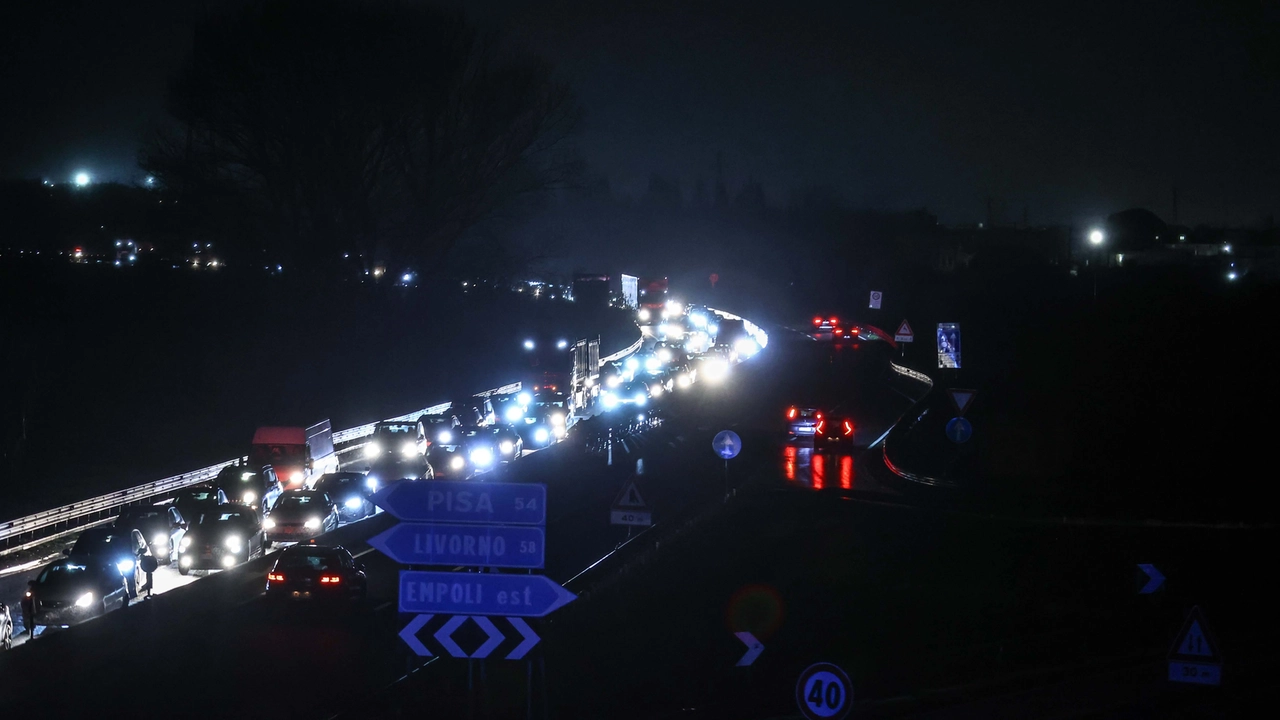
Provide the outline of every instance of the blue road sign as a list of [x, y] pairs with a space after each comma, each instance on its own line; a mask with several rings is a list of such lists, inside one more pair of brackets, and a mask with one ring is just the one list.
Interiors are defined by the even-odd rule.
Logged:
[[949, 439], [958, 444], [966, 442], [971, 438], [973, 430], [969, 421], [961, 417], [955, 417], [948, 422], [945, 429], [946, 435]]
[[543, 484], [433, 481], [401, 481], [386, 486], [371, 497], [374, 503], [400, 520], [411, 521], [511, 525], [546, 525], [546, 488]]
[[368, 543], [398, 563], [412, 565], [437, 565], [533, 569], [544, 567], [545, 535], [543, 528], [532, 526], [496, 526], [418, 523], [399, 523], [388, 530], [369, 539]]
[[1222, 661], [1216, 645], [1209, 632], [1207, 624], [1198, 606], [1190, 611], [1182, 629], [1170, 650], [1168, 661], [1168, 681], [1197, 684], [1217, 686], [1221, 684]]
[[1139, 590], [1139, 594], [1149, 594], [1153, 593], [1161, 587], [1166, 577], [1153, 565], [1149, 564], [1138, 564], [1137, 566], [1146, 578], [1142, 586]]
[[578, 597], [545, 576], [489, 573], [471, 573], [416, 571], [401, 571], [399, 587], [399, 612], [421, 614], [438, 613], [464, 615], [543, 617]]
[[725, 430], [717, 434], [713, 440], [713, 450], [722, 458], [726, 460], [736, 457], [740, 452], [742, 448], [742, 442], [739, 436], [734, 432], [729, 430]]

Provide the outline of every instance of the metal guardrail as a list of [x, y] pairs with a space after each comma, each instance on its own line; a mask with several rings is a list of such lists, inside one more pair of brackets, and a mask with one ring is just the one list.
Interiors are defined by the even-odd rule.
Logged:
[[605, 357], [600, 358], [600, 368], [606, 364], [625, 357], [638, 351], [643, 344], [644, 336], [642, 335], [635, 343], [622, 350]]
[[[169, 496], [185, 487], [214, 479], [222, 468], [249, 459], [245, 457], [226, 461], [207, 467], [43, 511], [27, 516], [0, 522], [0, 555], [18, 551], [69, 533], [117, 514], [124, 507]], [[371, 434], [376, 423], [371, 423], [333, 433], [336, 454], [358, 448], [362, 443], [340, 448], [336, 446], [351, 443]], [[423, 414], [443, 412], [451, 403], [445, 402], [386, 420], [391, 422], [414, 420]], [[516, 382], [474, 394], [482, 397], [519, 391], [522, 383]]]

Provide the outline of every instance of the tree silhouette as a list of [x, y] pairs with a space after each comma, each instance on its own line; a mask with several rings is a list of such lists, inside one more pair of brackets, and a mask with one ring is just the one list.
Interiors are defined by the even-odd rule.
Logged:
[[285, 262], [304, 267], [323, 267], [349, 251], [431, 272], [463, 233], [515, 196], [569, 184], [581, 166], [569, 143], [580, 114], [569, 89], [553, 79], [550, 67], [539, 58], [507, 48], [497, 36], [474, 29], [459, 15], [401, 2], [334, 0], [262, 0], [234, 12], [211, 14], [197, 24], [191, 54], [172, 83], [166, 100], [175, 126], [158, 133], [142, 154], [141, 164], [184, 201], [201, 206], [205, 218], [244, 242], [257, 243]]

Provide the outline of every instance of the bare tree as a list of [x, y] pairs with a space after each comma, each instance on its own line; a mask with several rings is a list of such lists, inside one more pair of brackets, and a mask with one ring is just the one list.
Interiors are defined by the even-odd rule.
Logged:
[[550, 66], [536, 57], [507, 49], [497, 36], [474, 29], [459, 15], [401, 2], [334, 0], [263, 0], [233, 13], [210, 15], [197, 24], [192, 53], [173, 82], [167, 99], [175, 127], [158, 134], [144, 152], [141, 164], [189, 202], [202, 204], [211, 220], [225, 223], [228, 213], [235, 215], [240, 238], [254, 238], [285, 260], [299, 265], [322, 264], [352, 250], [390, 262], [414, 263], [428, 271], [445, 256], [461, 234], [515, 196], [566, 185], [581, 169], [569, 143], [580, 115], [570, 90], [554, 80]]

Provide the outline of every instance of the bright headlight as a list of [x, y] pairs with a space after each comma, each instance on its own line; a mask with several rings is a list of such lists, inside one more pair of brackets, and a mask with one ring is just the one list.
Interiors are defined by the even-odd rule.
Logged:
[[180, 543], [180, 551], [185, 551], [191, 545], [192, 541], [191, 537], [184, 536]]
[[602, 398], [602, 403], [607, 408], [615, 407], [618, 403], [618, 398], [613, 392], [606, 392]]
[[241, 481], [247, 481], [253, 477], [253, 472], [242, 472], [241, 477]]
[[707, 322], [706, 316], [700, 313], [690, 314], [690, 320], [695, 326], [700, 328], [706, 326]]
[[651, 317], [651, 313], [649, 309], [645, 308], [639, 310], [638, 315], [638, 319], [643, 322], [649, 321]]
[[[272, 529], [276, 527], [276, 523], [273, 519], [268, 517], [263, 520], [263, 529]], [[184, 538], [184, 545], [186, 541]]]
[[456, 456], [451, 459], [450, 464], [450, 468], [454, 470], [461, 470], [465, 465], [465, 461], [461, 456]]
[[304, 473], [300, 470], [298, 470], [293, 472], [290, 476], [291, 481], [295, 483], [299, 483], [303, 482], [304, 478]]
[[659, 383], [655, 383], [650, 389], [651, 394], [655, 396], [661, 395], [663, 391], [663, 386]]
[[437, 441], [443, 444], [447, 444], [452, 442], [453, 438], [452, 432], [448, 430], [444, 430], [439, 432], [437, 436]]
[[156, 535], [152, 540], [153, 544], [161, 545], [166, 544], [169, 540], [169, 535], [162, 533]]
[[677, 385], [680, 387], [687, 387], [691, 384], [691, 380], [687, 374], [681, 374], [677, 376]]
[[116, 566], [121, 574], [129, 573], [133, 570], [135, 562], [130, 559], [125, 559], [117, 562]]
[[74, 602], [77, 607], [85, 608], [89, 607], [94, 601], [94, 594], [90, 592], [82, 595]]
[[514, 444], [510, 441], [503, 440], [499, 445], [499, 449], [502, 454], [506, 455], [511, 454], [514, 450]]
[[553, 427], [553, 434], [558, 438], [563, 438], [567, 433], [567, 429], [562, 425]]
[[183, 556], [180, 560], [180, 567], [190, 567], [193, 563], [193, 558], [190, 556]]
[[517, 395], [516, 401], [519, 405], [525, 406], [529, 405], [532, 401], [532, 396], [527, 392], [522, 392]]
[[376, 477], [369, 476], [371, 477], [366, 477], [365, 483], [367, 488], [371, 491], [376, 491], [378, 486], [378, 482]]
[[240, 552], [243, 546], [241, 538], [237, 536], [229, 536], [224, 540], [224, 544], [227, 549], [234, 553]]
[[660, 370], [662, 361], [655, 357], [646, 358], [645, 365], [645, 369], [651, 373], [655, 373]]
[[616, 387], [620, 385], [622, 381], [620, 376], [616, 375], [610, 375], [606, 381], [606, 385], [611, 388]]
[[635, 397], [635, 404], [639, 406], [643, 406], [647, 403], [647, 398], [642, 394], [637, 394]]
[[735, 342], [734, 347], [735, 351], [742, 357], [749, 357], [759, 350], [759, 346], [752, 338], [741, 338]]
[[565, 416], [559, 413], [555, 413], [550, 415], [550, 419], [553, 425], [565, 425]]
[[308, 529], [317, 529], [321, 526], [321, 522], [319, 518], [310, 518], [305, 522], [304, 527]]
[[633, 371], [639, 367], [639, 360], [634, 357], [628, 357], [624, 364], [626, 368]]
[[401, 453], [406, 457], [412, 457], [418, 454], [418, 448], [415, 442], [411, 441], [407, 441], [401, 445]]
[[535, 430], [534, 437], [536, 443], [546, 443], [549, 439], [549, 434], [546, 428], [539, 428]]
[[382, 454], [382, 446], [377, 442], [371, 442], [365, 446], [365, 456], [368, 458], [375, 458]]
[[473, 449], [470, 454], [470, 458], [473, 463], [478, 466], [485, 466], [491, 463], [493, 459], [493, 453], [487, 448], [482, 448]]
[[253, 503], [256, 499], [256, 494], [251, 491], [246, 491], [243, 495], [243, 503]]
[[361, 508], [363, 504], [362, 499], [357, 497], [351, 497], [344, 502], [345, 507], [351, 510], [357, 510]]
[[508, 422], [516, 422], [522, 417], [523, 413], [519, 407], [512, 406], [507, 409], [504, 414], [505, 417]]
[[657, 359], [661, 362], [669, 362], [672, 358], [672, 354], [669, 348], [661, 348], [656, 352]]

